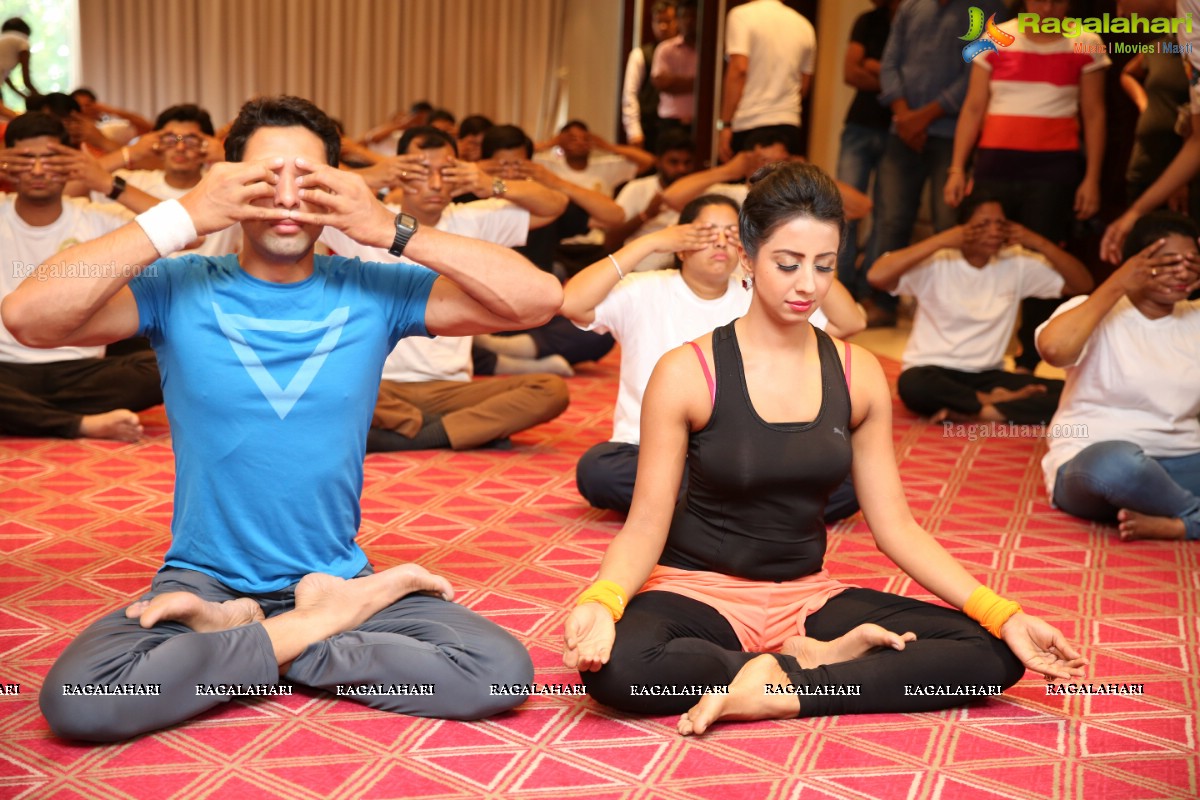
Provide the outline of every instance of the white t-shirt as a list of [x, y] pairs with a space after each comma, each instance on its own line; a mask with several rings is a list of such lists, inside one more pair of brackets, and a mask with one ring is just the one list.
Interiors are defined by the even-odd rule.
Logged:
[[[1067, 367], [1064, 391], [1050, 427], [1047, 452], [1042, 463], [1048, 494], [1052, 499], [1057, 470], [1086, 447], [1104, 441], [1131, 441], [1153, 457], [1175, 457], [1200, 453], [1200, 301], [1176, 303], [1172, 315], [1155, 320], [1145, 317], [1126, 296], [1121, 298], [1095, 328], [1076, 362]], [[1063, 303], [1050, 319], [1083, 303], [1088, 296], [1077, 296]], [[1037, 329], [1039, 337], [1047, 322]]]
[[[671, 269], [628, 274], [595, 309], [595, 319], [585, 330], [611, 332], [621, 345], [621, 358], [618, 397], [614, 413], [612, 442], [640, 443], [640, 414], [643, 396], [654, 366], [665, 353], [745, 314], [749, 307], [752, 295], [731, 277], [725, 295], [712, 300], [703, 299], [694, 294], [684, 281], [679, 270]], [[823, 329], [828, 321], [818, 308], [810, 318], [812, 324]]]
[[[385, 360], [382, 379], [400, 382], [416, 382], [438, 380], [469, 381], [472, 376], [471, 337], [436, 336], [432, 338], [410, 337], [400, 341]], [[437, 230], [510, 247], [524, 245], [528, 234], [530, 218], [529, 211], [506, 200], [497, 198], [448, 205], [435, 226]], [[334, 228], [326, 227], [319, 239], [338, 255], [369, 261], [388, 263], [402, 262], [417, 263], [405, 257], [396, 258], [383, 249], [361, 245]], [[388, 206], [398, 213], [400, 208]]]
[[10, 73], [20, 62], [20, 54], [30, 50], [30, 41], [24, 34], [14, 31], [8, 31], [0, 35], [0, 83], [3, 83]]
[[621, 97], [622, 123], [628, 140], [632, 140], [644, 138], [644, 133], [641, 125], [639, 93], [648, 68], [643, 51], [640, 47], [634, 47], [631, 51], [627, 62]]
[[593, 152], [589, 155], [587, 167], [583, 170], [576, 170], [569, 166], [564, 155], [558, 146], [549, 150], [536, 153], [533, 158], [562, 178], [582, 187], [597, 191], [611, 198], [617, 186], [637, 176], [637, 164], [615, 153]]
[[[0, 268], [0, 299], [8, 295], [39, 265], [61, 251], [76, 244], [94, 239], [117, 229], [133, 218], [132, 213], [117, 204], [93, 204], [82, 198], [63, 198], [63, 212], [56, 221], [47, 226], [30, 226], [15, 211], [16, 194], [0, 195], [0, 255], [4, 262]], [[18, 343], [5, 327], [0, 324], [0, 362], [30, 364], [103, 357], [104, 347], [64, 347], [49, 349], [30, 348]], [[111, 264], [80, 265], [65, 264], [66, 269], [83, 269], [90, 274], [93, 268], [118, 267], [115, 262]]]
[[[629, 181], [618, 193], [615, 202], [623, 208], [627, 222], [639, 215], [649, 206], [655, 195], [663, 193], [663, 188], [657, 174]], [[634, 239], [656, 232], [677, 223], [680, 215], [665, 203], [661, 203], [659, 213], [641, 225], [629, 238]], [[642, 263], [654, 265], [642, 267], [645, 271], [669, 268], [673, 262], [673, 254], [655, 253]]]
[[903, 357], [903, 370], [918, 366], [936, 366], [963, 371], [976, 372], [1003, 368], [1005, 351], [1012, 336], [1021, 300], [1028, 297], [1055, 298], [1062, 296], [1064, 279], [1041, 254], [1018, 246], [1001, 249], [983, 269], [971, 266], [957, 249], [938, 250], [923, 263], [903, 274], [893, 295], [913, 295], [918, 300], [918, 309]]
[[732, 9], [727, 16], [725, 50], [727, 55], [745, 55], [749, 60], [744, 89], [732, 121], [733, 131], [741, 131], [763, 126], [784, 124], [799, 125], [801, 106], [801, 74], [813, 74], [815, 67], [816, 41], [815, 30], [807, 19], [778, 0], [754, 0]]
[[[137, 188], [156, 198], [163, 200], [179, 199], [191, 189], [175, 187], [166, 182], [165, 170], [116, 170], [113, 175], [123, 177], [129, 185]], [[228, 228], [208, 235], [199, 247], [191, 249], [179, 251], [169, 256], [173, 258], [192, 254], [216, 256], [240, 252], [242, 240], [242, 230], [239, 223]], [[93, 191], [90, 196], [93, 202], [99, 203], [108, 202], [106, 197]]]

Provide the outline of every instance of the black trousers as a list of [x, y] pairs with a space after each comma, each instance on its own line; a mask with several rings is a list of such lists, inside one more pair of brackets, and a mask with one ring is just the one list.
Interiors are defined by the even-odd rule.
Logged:
[[35, 364], [0, 363], [0, 433], [8, 435], [73, 438], [78, 437], [81, 417], [124, 408], [137, 411], [162, 403], [161, 383], [155, 356], [151, 350], [102, 359], [90, 358]]
[[904, 370], [898, 380], [898, 393], [904, 405], [917, 414], [929, 416], [943, 409], [965, 414], [978, 414], [981, 408], [976, 392], [987, 392], [997, 388], [1016, 390], [1032, 384], [1044, 385], [1047, 391], [1021, 400], [996, 404], [996, 408], [1004, 414], [1009, 421], [1019, 424], [1048, 424], [1057, 409], [1063, 388], [1063, 381], [998, 370], [967, 372], [933, 366], [921, 366]]
[[[577, 328], [568, 318], [557, 315], [540, 327], [521, 331], [503, 332], [497, 335], [530, 335], [535, 345], [537, 359], [552, 355], [560, 355], [572, 365], [587, 361], [598, 361], [610, 352], [615, 345], [615, 340], [610, 333], [602, 334]], [[473, 346], [472, 351], [474, 374], [479, 375], [495, 375], [497, 358], [495, 354], [478, 346]]]
[[[806, 619], [806, 635], [824, 641], [835, 639], [861, 624], [871, 622], [897, 633], [912, 632], [918, 636], [901, 651], [882, 648], [850, 661], [808, 669], [801, 668], [793, 657], [775, 654], [793, 686], [801, 690], [823, 687], [857, 688], [859, 693], [800, 697], [800, 717], [856, 713], [901, 713], [937, 710], [962, 705], [976, 697], [970, 694], [928, 690], [962, 687], [961, 692], [989, 686], [994, 693], [1012, 686], [1024, 675], [1024, 667], [1007, 646], [959, 611], [873, 590], [853, 588], [831, 599], [824, 607]], [[728, 685], [744, 664], [761, 654], [744, 652], [734, 630], [715, 608], [687, 597], [660, 590], [634, 596], [616, 630], [616, 638], [609, 663], [597, 672], [580, 673], [590, 695], [600, 703], [628, 712], [656, 715], [681, 714], [697, 702], [697, 695], [648, 696], [634, 693], [632, 686], [694, 687]]]

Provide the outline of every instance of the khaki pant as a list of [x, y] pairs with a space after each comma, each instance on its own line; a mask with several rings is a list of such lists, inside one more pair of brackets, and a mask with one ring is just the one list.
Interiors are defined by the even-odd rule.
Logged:
[[371, 426], [391, 430], [410, 438], [420, 431], [426, 414], [439, 415], [454, 450], [474, 448], [553, 419], [566, 409], [569, 399], [566, 383], [559, 376], [534, 374], [476, 379], [468, 382], [454, 381], [398, 382], [382, 380]]

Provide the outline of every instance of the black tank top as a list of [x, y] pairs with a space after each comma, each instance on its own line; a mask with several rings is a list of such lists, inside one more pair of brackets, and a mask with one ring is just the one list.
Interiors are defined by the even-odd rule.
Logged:
[[828, 335], [816, 328], [823, 400], [815, 420], [805, 423], [767, 424], [752, 408], [733, 322], [713, 332], [713, 353], [717, 391], [709, 424], [689, 436], [687, 491], [676, 507], [660, 565], [683, 569], [710, 571], [753, 580], [782, 581], [795, 579], [821, 571], [827, 542], [823, 512], [829, 496], [844, 480], [851, 466], [849, 390], [836, 349]]

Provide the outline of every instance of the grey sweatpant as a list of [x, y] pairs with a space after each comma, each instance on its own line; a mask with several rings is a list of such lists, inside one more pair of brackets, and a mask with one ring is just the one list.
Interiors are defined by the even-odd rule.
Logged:
[[[198, 633], [177, 622], [163, 622], [147, 630], [120, 609], [95, 622], [67, 647], [47, 675], [40, 694], [40, 707], [54, 733], [66, 738], [95, 741], [116, 741], [177, 724], [231, 699], [232, 693], [210, 695], [211, 687], [274, 685], [281, 679], [270, 640], [260, 623], [212, 633]], [[530, 684], [533, 677], [532, 660], [522, 644], [503, 629], [462, 606], [425, 595], [411, 594], [383, 610], [357, 628], [311, 645], [292, 662], [284, 676], [290, 682], [337, 692], [337, 687], [434, 685], [431, 694], [349, 693], [345, 697], [384, 711], [449, 719], [478, 719], [510, 709], [524, 700], [523, 695], [491, 695], [490, 684]], [[188, 591], [215, 602], [246, 596], [199, 572], [166, 567], [157, 574], [144, 600], [165, 592]], [[295, 586], [254, 597], [268, 618], [292, 609]], [[157, 687], [158, 695], [97, 693], [129, 691], [129, 687]]]

